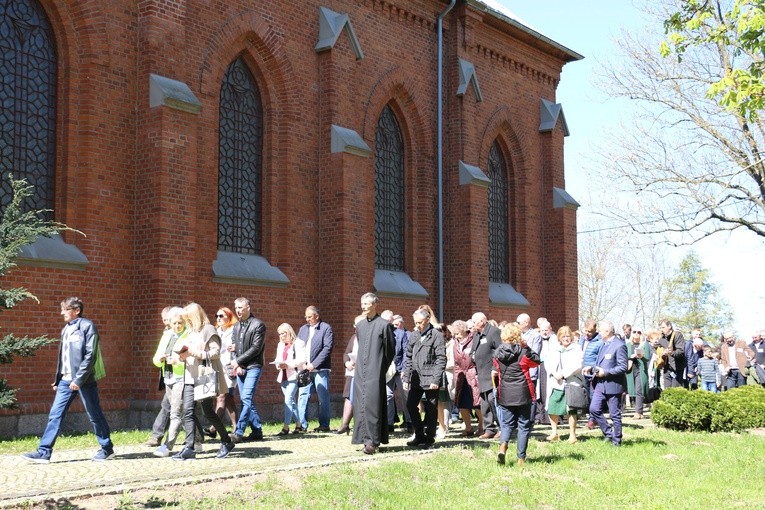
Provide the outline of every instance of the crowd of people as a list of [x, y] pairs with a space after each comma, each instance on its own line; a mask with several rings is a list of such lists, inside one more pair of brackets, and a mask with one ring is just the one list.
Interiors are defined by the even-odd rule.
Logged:
[[[440, 323], [430, 306], [422, 305], [412, 312], [412, 330], [407, 330], [405, 317], [390, 310], [378, 311], [379, 300], [373, 292], [361, 296], [361, 314], [354, 319], [355, 332], [344, 349], [344, 403], [341, 424], [335, 434], [350, 434], [365, 454], [374, 454], [397, 425], [411, 434], [406, 445], [415, 448], [428, 447], [445, 436], [453, 422], [463, 421], [459, 436], [498, 440], [497, 462], [504, 465], [511, 437], [516, 433], [516, 462], [523, 464], [534, 424], [550, 424], [549, 442], [561, 441], [560, 422], [568, 424], [568, 443], [576, 444], [578, 420], [587, 418], [586, 427], [601, 429], [604, 439], [616, 446], [622, 445], [622, 412], [630, 406], [637, 420], [665, 388], [679, 387], [717, 392], [752, 382], [765, 385], [765, 330], [754, 333], [750, 344], [727, 330], [714, 345], [703, 339], [701, 330], [693, 329], [688, 340], [666, 319], [647, 332], [625, 323], [619, 336], [610, 321], [585, 320], [581, 331], [564, 325], [554, 333], [549, 320], [540, 317], [533, 328], [529, 314], [520, 314], [514, 322], [489, 320], [482, 311], [450, 324]], [[252, 314], [248, 298], [235, 299], [233, 311], [225, 306], [217, 309], [214, 326], [198, 303], [163, 309], [164, 331], [152, 360], [159, 370], [159, 387], [165, 393], [147, 445], [155, 448], [153, 455], [182, 461], [196, 458], [205, 436], [220, 439], [217, 458], [227, 457], [238, 442], [263, 440], [261, 421], [256, 405], [258, 383], [268, 364], [284, 395], [284, 420], [277, 437], [308, 432], [308, 402], [315, 391], [318, 401], [318, 425], [313, 432], [330, 433], [330, 378], [334, 336], [332, 327], [321, 319], [318, 306], [306, 307], [305, 322], [296, 334], [288, 322], [277, 327], [278, 341], [272, 361], [266, 363], [266, 326]], [[101, 447], [93, 461], [104, 461], [115, 457], [110, 430], [100, 406], [96, 381], [105, 375], [96, 326], [83, 316], [83, 300], [71, 296], [60, 303], [64, 325], [54, 386], [56, 393], [47, 426], [36, 451], [21, 455], [30, 462], [48, 463], [64, 416], [75, 397], [79, 394]], [[181, 429], [186, 433], [182, 447], [173, 452]], [[196, 414], [197, 402], [208, 425], [203, 427]], [[239, 407], [233, 396], [239, 391]]]

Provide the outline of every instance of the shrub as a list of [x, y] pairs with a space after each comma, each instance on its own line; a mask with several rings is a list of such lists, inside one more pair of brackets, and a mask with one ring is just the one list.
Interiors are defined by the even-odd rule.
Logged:
[[659, 426], [675, 430], [720, 432], [725, 431], [738, 431], [765, 426], [765, 389], [759, 386], [746, 386], [717, 394], [704, 391], [690, 391], [680, 388], [671, 388], [664, 391], [660, 399], [653, 404], [651, 415], [652, 421]]

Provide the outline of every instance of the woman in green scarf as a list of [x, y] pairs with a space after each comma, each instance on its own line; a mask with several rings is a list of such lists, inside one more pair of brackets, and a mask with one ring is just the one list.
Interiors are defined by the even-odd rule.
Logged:
[[635, 419], [642, 419], [645, 398], [648, 393], [648, 385], [649, 379], [648, 375], [649, 361], [651, 358], [651, 345], [642, 337], [642, 333], [638, 328], [632, 331], [630, 339], [627, 343], [628, 357], [627, 391], [634, 404], [635, 415]]

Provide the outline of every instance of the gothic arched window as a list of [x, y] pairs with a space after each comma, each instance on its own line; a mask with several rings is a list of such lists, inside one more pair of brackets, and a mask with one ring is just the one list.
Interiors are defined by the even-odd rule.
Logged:
[[239, 57], [230, 64], [224, 76], [220, 94], [219, 162], [218, 250], [249, 254], [262, 254], [262, 169], [263, 117], [260, 93], [252, 74], [243, 60]]
[[392, 109], [386, 105], [383, 109], [377, 124], [375, 143], [375, 268], [404, 272], [404, 206], [404, 145], [400, 128]]
[[488, 169], [490, 182], [488, 196], [489, 256], [489, 281], [497, 283], [510, 283], [509, 223], [508, 206], [509, 197], [508, 178], [508, 170], [505, 158], [496, 140], [491, 147], [488, 160]]
[[0, 175], [0, 211], [11, 201], [12, 191], [7, 176], [11, 172], [16, 179], [26, 179], [36, 190], [24, 203], [25, 210], [49, 210], [44, 216], [49, 220], [53, 218], [55, 183], [57, 62], [55, 40], [51, 26], [44, 11], [37, 0], [0, 1]]

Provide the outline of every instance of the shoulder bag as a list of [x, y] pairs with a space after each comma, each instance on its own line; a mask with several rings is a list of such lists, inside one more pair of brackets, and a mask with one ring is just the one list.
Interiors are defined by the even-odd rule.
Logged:
[[218, 393], [218, 379], [216, 371], [204, 361], [199, 367], [198, 377], [194, 380], [194, 400], [196, 401], [203, 400], [208, 398], [217, 397]]
[[567, 407], [574, 409], [589, 409], [589, 395], [584, 380], [581, 376], [574, 376], [564, 384], [564, 394]]

